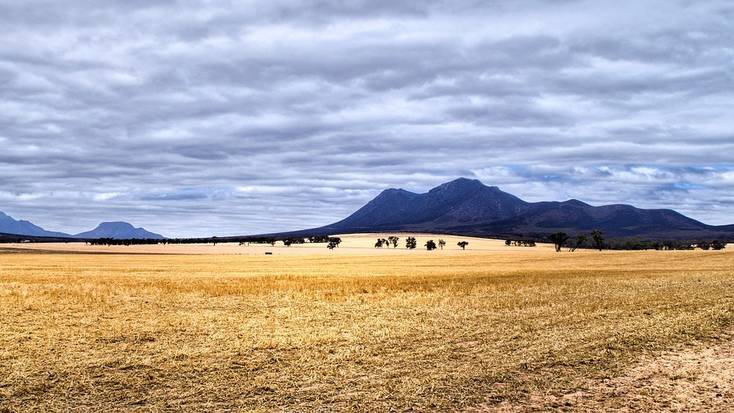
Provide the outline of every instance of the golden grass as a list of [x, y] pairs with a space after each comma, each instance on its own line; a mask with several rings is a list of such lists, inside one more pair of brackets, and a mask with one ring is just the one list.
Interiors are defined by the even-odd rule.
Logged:
[[528, 393], [564, 391], [582, 379], [612, 375], [644, 354], [701, 339], [716, 338], [734, 318], [734, 253], [712, 251], [551, 253], [547, 249], [488, 249], [460, 251], [370, 251], [259, 256], [241, 255], [111, 255], [40, 253], [0, 254], [0, 411], [313, 411], [394, 410], [443, 411], [477, 404], [521, 401]]

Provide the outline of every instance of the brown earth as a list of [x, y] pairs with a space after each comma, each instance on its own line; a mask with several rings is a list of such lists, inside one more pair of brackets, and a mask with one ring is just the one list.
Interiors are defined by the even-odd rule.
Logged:
[[620, 411], [639, 412], [643, 411], [676, 412], [734, 412], [734, 335], [731, 331], [712, 343], [697, 343], [689, 347], [655, 355], [647, 354], [638, 362], [612, 377], [600, 379], [582, 379], [567, 392], [552, 392], [534, 391], [519, 400], [495, 403], [489, 402], [463, 410], [467, 413], [549, 411]]

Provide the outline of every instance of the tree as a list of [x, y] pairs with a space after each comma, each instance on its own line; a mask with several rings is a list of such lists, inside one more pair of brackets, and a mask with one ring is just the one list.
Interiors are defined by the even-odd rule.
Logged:
[[395, 236], [389, 236], [388, 239], [388, 241], [392, 244], [393, 248], [397, 248], [399, 241], [399, 237]]
[[703, 250], [709, 250], [711, 247], [711, 243], [707, 241], [702, 241], [698, 243], [697, 246]]
[[327, 243], [327, 248], [330, 250], [334, 250], [337, 246], [336, 242], [332, 241], [329, 241], [328, 245]]
[[406, 239], [406, 248], [409, 249], [415, 249], [417, 246], [417, 242], [415, 238], [413, 237], [409, 237], [407, 238]]
[[439, 246], [442, 251], [445, 245], [446, 245], [446, 241], [442, 239], [439, 239], [438, 243], [438, 247]]
[[589, 237], [585, 234], [578, 234], [576, 237], [576, 241], [574, 246], [571, 251], [574, 251], [579, 247], [585, 244], [588, 238]]
[[508, 239], [508, 240], [505, 241], [505, 245], [507, 246], [511, 246], [512, 242], [512, 241]]
[[436, 243], [432, 240], [430, 240], [426, 242], [425, 246], [428, 251], [431, 251], [436, 249], [437, 248]]
[[328, 243], [327, 247], [329, 247], [329, 249], [337, 248], [342, 241], [340, 237], [330, 237]]
[[281, 242], [283, 242], [284, 246], [289, 247], [290, 247], [293, 241], [290, 239], [285, 239]]
[[469, 242], [465, 241], [461, 241], [456, 244], [463, 250], [465, 250], [466, 246], [470, 245], [469, 244]]
[[592, 239], [595, 247], [600, 251], [602, 251], [604, 242], [604, 239], [602, 231], [598, 230], [594, 230], [591, 234]]
[[548, 237], [550, 241], [554, 243], [556, 252], [560, 252], [565, 243], [568, 241], [569, 237], [565, 232], [560, 232], [552, 234]]
[[386, 239], [382, 238], [378, 238], [375, 244], [375, 248], [389, 247], [389, 241]]
[[711, 244], [711, 248], [714, 250], [721, 250], [726, 248], [727, 243], [719, 240], [714, 240]]

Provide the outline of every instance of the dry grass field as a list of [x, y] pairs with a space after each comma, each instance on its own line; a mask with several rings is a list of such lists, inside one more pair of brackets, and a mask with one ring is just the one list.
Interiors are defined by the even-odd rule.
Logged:
[[344, 245], [334, 252], [311, 246], [273, 247], [274, 256], [264, 256], [264, 247], [202, 246], [103, 247], [108, 254], [84, 245], [15, 245], [0, 252], [0, 412], [93, 411], [489, 411], [629, 409], [634, 410], [725, 410], [733, 402], [731, 373], [709, 371], [732, 368], [731, 323], [734, 318], [734, 253], [723, 251], [619, 252], [582, 251], [554, 253], [549, 245], [535, 248], [505, 247], [498, 241], [471, 239], [468, 251], [459, 251], [452, 236], [445, 251], [374, 250], [374, 235], [345, 237]]

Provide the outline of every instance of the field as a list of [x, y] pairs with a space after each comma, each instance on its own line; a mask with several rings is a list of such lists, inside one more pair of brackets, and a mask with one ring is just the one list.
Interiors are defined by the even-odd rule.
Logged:
[[[178, 246], [96, 247], [74, 244], [30, 244], [5, 246], [0, 253], [0, 412], [55, 411], [445, 411], [607, 410], [611, 409], [724, 411], [734, 403], [734, 350], [731, 339], [734, 304], [734, 253], [726, 251], [614, 252], [583, 251], [555, 253], [550, 245], [535, 248], [505, 247], [501, 241], [419, 235], [419, 247], [428, 239], [446, 238], [448, 245], [444, 251], [373, 249], [375, 235], [344, 236], [344, 244], [332, 253], [322, 246]], [[465, 252], [455, 247], [458, 238], [471, 242]]]

